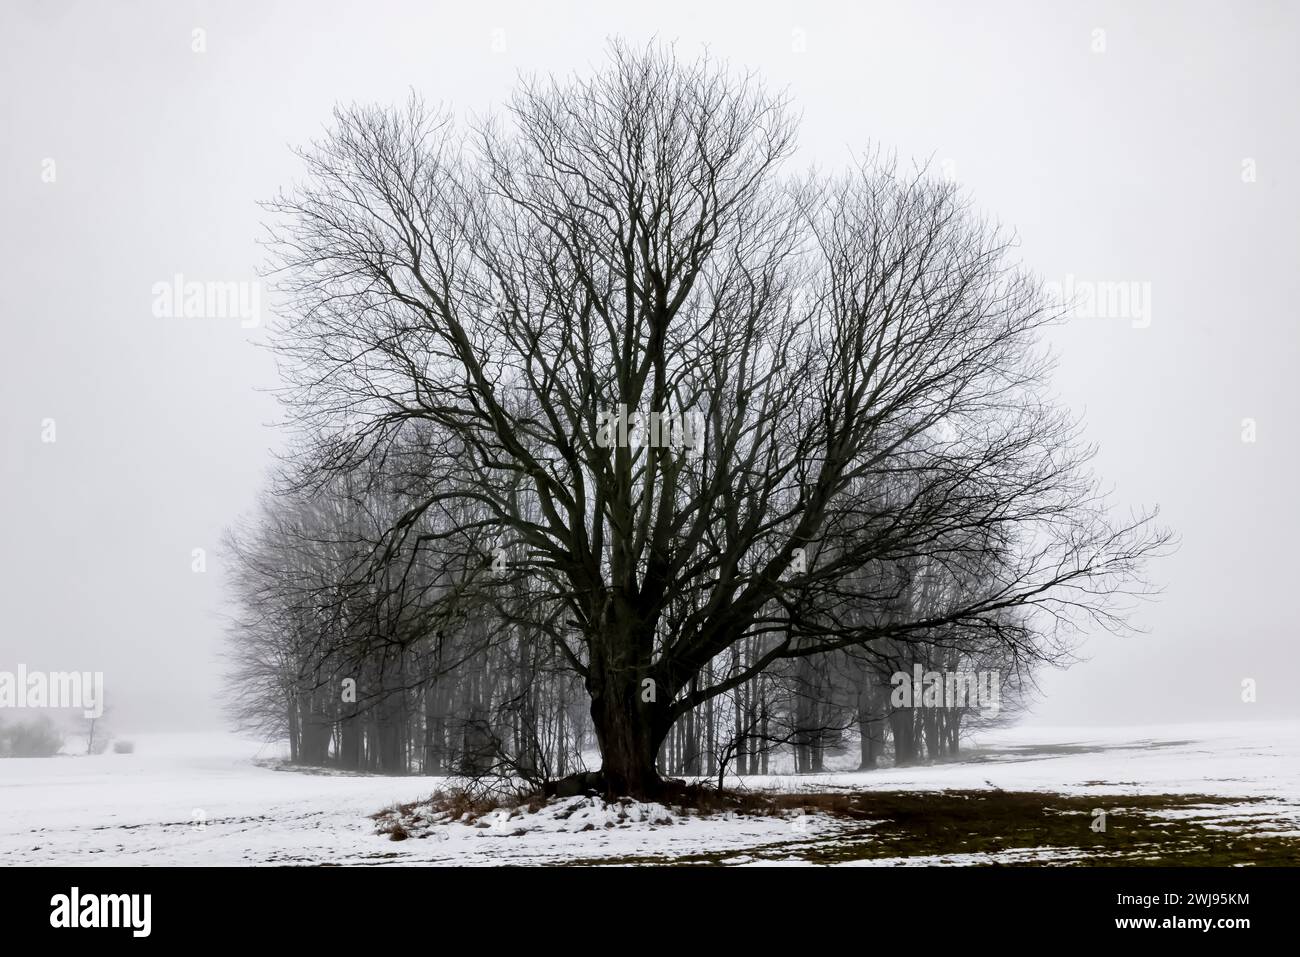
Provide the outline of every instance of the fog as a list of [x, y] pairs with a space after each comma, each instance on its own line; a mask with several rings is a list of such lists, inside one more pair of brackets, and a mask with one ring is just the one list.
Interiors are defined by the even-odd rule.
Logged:
[[[501, 103], [522, 71], [567, 73], [601, 61], [606, 37], [673, 40], [684, 54], [702, 47], [787, 89], [802, 114], [800, 163], [839, 167], [876, 144], [961, 181], [980, 210], [1018, 232], [1024, 262], [1050, 283], [1137, 283], [1126, 315], [1081, 317], [1053, 334], [1060, 398], [1083, 416], [1119, 509], [1158, 505], [1182, 546], [1152, 570], [1164, 593], [1134, 616], [1144, 636], [1087, 635], [1075, 668], [1046, 675], [1032, 722], [1077, 724], [1278, 717], [1300, 715], [1300, 651], [1293, 637], [1297, 390], [1300, 118], [1294, 104], [1300, 73], [1293, 46], [1300, 16], [1293, 4], [1143, 6], [996, 4], [748, 4], [743, 18], [696, 3], [662, 3], [622, 11], [602, 3], [578, 4], [562, 19], [522, 4], [163, 3], [50, 5], [15, 1], [0, 9], [2, 149], [0, 423], [3, 433], [0, 668], [104, 671], [111, 719], [129, 729], [220, 727], [224, 589], [220, 534], [254, 503], [285, 436], [276, 429], [275, 364], [265, 345], [268, 298], [260, 321], [156, 317], [154, 285], [176, 278], [239, 283], [257, 279], [262, 201], [300, 173], [290, 147], [321, 133], [336, 101], [398, 101], [412, 89], [467, 116]], [[1258, 701], [1241, 702], [1242, 679], [1258, 681]]]

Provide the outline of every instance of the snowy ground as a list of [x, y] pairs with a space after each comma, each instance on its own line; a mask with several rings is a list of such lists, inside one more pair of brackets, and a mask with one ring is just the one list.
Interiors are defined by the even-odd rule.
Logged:
[[[834, 842], [850, 828], [846, 821], [818, 814], [781, 817], [696, 817], [651, 805], [609, 805], [581, 798], [553, 805], [538, 813], [431, 826], [401, 842], [376, 834], [370, 815], [391, 805], [419, 800], [446, 783], [443, 779], [374, 777], [278, 770], [279, 749], [222, 735], [138, 735], [135, 754], [0, 760], [0, 864], [240, 865], [267, 864], [547, 863], [652, 857], [666, 859], [708, 853], [731, 864], [803, 862], [799, 848]], [[784, 791], [855, 792], [978, 790], [1033, 791], [1075, 795], [1203, 794], [1267, 800], [1215, 809], [1228, 829], [1257, 818], [1275, 834], [1300, 835], [1300, 721], [1131, 728], [1013, 728], [987, 734], [961, 763], [877, 772], [747, 778], [744, 786]], [[876, 858], [874, 864], [1011, 862], [1036, 858], [1033, 848], [986, 854]], [[1036, 857], [1068, 860], [1073, 852], [1058, 849]], [[856, 823], [854, 832], [860, 842], [871, 824]], [[1169, 810], [1170, 820], [1194, 811]]]
[[745, 778], [746, 785], [780, 789], [825, 790], [837, 788], [903, 790], [961, 789], [1043, 790], [1071, 794], [1102, 793], [1197, 793], [1239, 797], [1264, 796], [1300, 801], [1300, 721], [1284, 721], [1099, 728], [1018, 727], [993, 731], [966, 748], [962, 762], [900, 769], [886, 768], [872, 772]]

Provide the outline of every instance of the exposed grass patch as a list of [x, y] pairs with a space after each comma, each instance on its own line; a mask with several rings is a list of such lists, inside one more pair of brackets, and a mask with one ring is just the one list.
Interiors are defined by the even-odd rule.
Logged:
[[[1293, 822], [1225, 814], [1227, 808], [1255, 804], [1265, 800], [1198, 795], [1138, 795], [1070, 796], [1040, 792], [985, 791], [873, 792], [749, 796], [749, 813], [821, 812], [839, 820], [832, 834], [796, 835], [789, 841], [749, 848], [674, 856], [656, 855], [578, 860], [577, 864], [720, 864], [743, 857], [752, 860], [800, 859], [823, 865], [861, 860], [1041, 851], [1045, 861], [1026, 860], [1027, 864], [1157, 866], [1299, 865], [1300, 837]], [[1104, 832], [1091, 830], [1097, 808], [1106, 812]], [[1160, 817], [1160, 811], [1205, 811], [1172, 817]]]

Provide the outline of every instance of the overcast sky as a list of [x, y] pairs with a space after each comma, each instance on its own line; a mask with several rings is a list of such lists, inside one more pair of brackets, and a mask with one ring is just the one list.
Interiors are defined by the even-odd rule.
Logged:
[[[274, 367], [261, 330], [231, 319], [156, 318], [153, 284], [172, 280], [251, 281], [256, 278], [261, 201], [299, 173], [289, 147], [320, 133], [336, 101], [399, 101], [411, 88], [464, 114], [500, 104], [521, 71], [572, 72], [602, 61], [606, 37], [675, 40], [682, 55], [709, 50], [788, 89], [803, 114], [800, 162], [836, 167], [874, 142], [957, 178], [984, 212], [1018, 231], [1024, 261], [1047, 281], [1137, 283], [1130, 316], [1080, 318], [1054, 335], [1061, 400], [1083, 413], [1120, 508], [1156, 505], [1183, 540], [1180, 551], [1153, 569], [1165, 594], [1138, 614], [1145, 638], [1092, 636], [1081, 650], [1087, 661], [1043, 681], [1047, 696], [1031, 720], [1045, 724], [1183, 721], [1300, 715], [1300, 648], [1295, 639], [1297, 512], [1297, 304], [1300, 300], [1300, 68], [1296, 3], [743, 3], [658, 2], [616, 11], [617, 4], [392, 3], [55, 3], [9, 0], [0, 7], [0, 311], [5, 329], [0, 345], [0, 614], [0, 669], [103, 670], [119, 729], [210, 727], [219, 724], [223, 528], [253, 506], [277, 446]], [[1259, 701], [1242, 704], [1240, 685], [1256, 678]], [[1243, 442], [1243, 419], [1254, 419], [1257, 441]], [[206, 571], [194, 572], [194, 549], [206, 549]]]

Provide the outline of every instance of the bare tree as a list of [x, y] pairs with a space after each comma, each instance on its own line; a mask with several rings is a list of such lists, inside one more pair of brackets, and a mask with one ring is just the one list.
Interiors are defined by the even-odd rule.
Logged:
[[[276, 341], [287, 379], [284, 399], [304, 437], [303, 482], [363, 469], [422, 429], [424, 475], [385, 535], [388, 553], [419, 537], [421, 515], [468, 514], [479, 536], [459, 535], [468, 568], [473, 539], [503, 549], [526, 586], [511, 598], [585, 685], [609, 791], [650, 796], [662, 788], [655, 756], [678, 718], [788, 660], [881, 642], [926, 642], [938, 629], [962, 628], [1029, 660], [1051, 653], [1080, 621], [1122, 628], [1128, 596], [1142, 593], [1141, 562], [1168, 541], [1147, 515], [1112, 521], [1072, 419], [1051, 404], [1037, 331], [1053, 318], [1034, 281], [1009, 260], [1011, 239], [974, 217], [955, 187], [874, 159], [838, 176], [788, 174], [796, 127], [783, 98], [707, 59], [684, 63], [669, 50], [613, 47], [608, 68], [585, 80], [524, 82], [504, 115], [459, 134], [450, 119], [422, 107], [338, 109], [331, 134], [303, 154], [308, 180], [272, 203], [275, 258], [287, 304]], [[610, 442], [613, 409], [685, 423], [688, 442], [656, 441], [654, 423]], [[940, 586], [923, 609], [899, 601], [922, 567]], [[708, 664], [742, 642], [752, 649], [743, 667], [720, 673]]]

